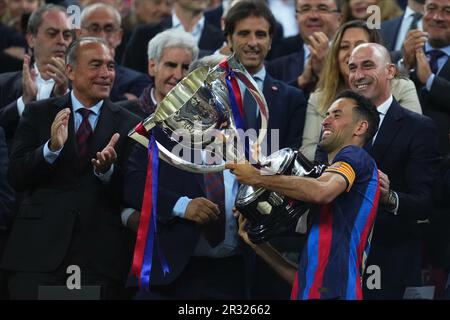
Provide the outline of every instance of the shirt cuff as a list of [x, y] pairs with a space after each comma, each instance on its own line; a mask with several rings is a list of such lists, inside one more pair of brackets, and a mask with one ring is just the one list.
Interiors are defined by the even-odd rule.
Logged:
[[192, 199], [191, 199], [187, 197], [180, 197], [176, 203], [173, 209], [172, 214], [175, 216], [182, 218], [184, 218], [186, 210], [188, 205]]
[[17, 99], [17, 108], [19, 116], [20, 117], [21, 117], [23, 112], [25, 108], [25, 105], [23, 101], [23, 97], [21, 95], [21, 97]]
[[44, 158], [48, 163], [53, 164], [58, 157], [62, 149], [62, 148], [56, 151], [51, 151], [49, 148], [49, 144], [50, 140], [48, 140], [43, 149], [43, 154]]
[[429, 91], [430, 93], [431, 89], [435, 76], [435, 74], [431, 74], [427, 80], [426, 83], [426, 87], [427, 91]]
[[121, 214], [121, 219], [122, 223], [126, 228], [127, 226], [128, 220], [129, 218], [136, 210], [132, 208], [123, 208]]
[[112, 173], [113, 175], [114, 168], [114, 164], [112, 164], [109, 170], [105, 173], [97, 173], [95, 170], [95, 168], [93, 168], [94, 174], [96, 176], [104, 183], [108, 183], [111, 179]]

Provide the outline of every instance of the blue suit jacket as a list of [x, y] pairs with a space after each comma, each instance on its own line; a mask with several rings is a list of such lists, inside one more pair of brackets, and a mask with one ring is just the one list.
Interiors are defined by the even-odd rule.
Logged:
[[[271, 129], [279, 129], [280, 148], [290, 147], [296, 149], [300, 148], [302, 134], [305, 120], [306, 104], [306, 100], [302, 91], [273, 78], [267, 73], [263, 85], [263, 93], [268, 105], [269, 110], [268, 133], [268, 147], [271, 143], [270, 132]], [[268, 155], [276, 150], [269, 150]]]
[[394, 100], [387, 113], [377, 135], [374, 145], [370, 142], [366, 145], [366, 149], [376, 161], [378, 169], [388, 175], [391, 189], [398, 193], [399, 199], [398, 216], [386, 211], [380, 206], [375, 223], [372, 244], [370, 252], [368, 265], [375, 264], [382, 269], [382, 282], [387, 281], [392, 284], [403, 285], [414, 285], [420, 278], [420, 230], [416, 220], [426, 220], [432, 206], [432, 187], [435, 176], [436, 161], [438, 157], [436, 129], [432, 120], [427, 117], [412, 112], [402, 107]]
[[387, 21], [382, 22], [381, 27], [381, 31], [380, 31], [384, 44], [385, 47], [390, 51], [396, 50], [395, 49], [396, 42], [401, 25], [404, 15], [402, 15], [402, 16], [387, 20]]
[[304, 50], [302, 45], [299, 51], [295, 53], [290, 54], [286, 56], [278, 58], [266, 63], [267, 72], [273, 77], [284, 82], [289, 83], [297, 82], [297, 78], [303, 73], [304, 67]]
[[439, 146], [439, 150], [442, 156], [447, 155], [450, 151], [450, 141], [449, 143], [450, 125], [450, 58], [435, 77], [430, 91], [428, 91], [418, 79], [416, 72], [414, 71], [410, 74], [410, 78], [414, 81], [423, 111], [423, 113], [433, 119], [437, 126], [438, 130]]
[[115, 81], [110, 94], [110, 101], [115, 102], [124, 100], [128, 100], [124, 95], [124, 93], [130, 93], [138, 97], [139, 97], [144, 89], [152, 83], [148, 75], [128, 68], [121, 65], [116, 65], [116, 70]]

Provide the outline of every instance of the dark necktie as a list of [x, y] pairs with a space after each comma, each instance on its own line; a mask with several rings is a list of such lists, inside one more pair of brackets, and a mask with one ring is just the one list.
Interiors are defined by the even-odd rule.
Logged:
[[408, 31], [414, 30], [418, 28], [418, 23], [423, 16], [421, 13], [417, 12], [412, 14], [413, 19], [411, 23]]
[[225, 234], [225, 194], [224, 185], [223, 172], [215, 172], [211, 173], [204, 173], [204, 181], [207, 199], [219, 206], [220, 213], [217, 220], [212, 220], [206, 224], [203, 231], [203, 235], [209, 243], [211, 247], [214, 247], [224, 240]]
[[427, 52], [429, 56], [429, 61], [431, 72], [436, 75], [436, 74], [438, 70], [438, 59], [446, 55], [443, 51], [439, 50], [431, 50]]
[[[257, 105], [255, 100], [248, 89], [246, 89], [244, 95], [244, 110], [246, 119], [247, 129], [253, 128], [254, 129], [258, 129], [257, 118]], [[257, 81], [257, 78], [255, 78], [255, 81]]]
[[91, 112], [89, 109], [82, 108], [77, 110], [82, 116], [82, 121], [76, 133], [76, 137], [80, 162], [81, 166], [83, 167], [89, 159], [88, 158], [88, 146], [89, 138], [92, 136], [93, 132], [92, 128], [89, 122], [89, 116]]

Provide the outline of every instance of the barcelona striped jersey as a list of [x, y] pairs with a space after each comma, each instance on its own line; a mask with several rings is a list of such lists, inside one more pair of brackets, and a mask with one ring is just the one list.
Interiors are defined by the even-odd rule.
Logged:
[[334, 157], [333, 164], [324, 171], [342, 175], [347, 182], [348, 188], [329, 204], [320, 206], [318, 212], [314, 217], [308, 236], [307, 243], [303, 250], [294, 282], [291, 295], [291, 299], [337, 299], [358, 300], [362, 299], [362, 278], [364, 263], [369, 251], [369, 235], [372, 230], [378, 206], [380, 188], [377, 168], [374, 160], [365, 150], [356, 146], [346, 146]]

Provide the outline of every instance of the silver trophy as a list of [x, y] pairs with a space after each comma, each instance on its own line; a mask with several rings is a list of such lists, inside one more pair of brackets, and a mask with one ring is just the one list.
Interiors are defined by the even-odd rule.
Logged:
[[[251, 93], [257, 103], [261, 117], [261, 128], [258, 136], [251, 142], [261, 144], [267, 131], [268, 111], [267, 104], [255, 81], [241, 64], [232, 55], [224, 61], [213, 68], [205, 66], [195, 69], [176, 85], [158, 105], [154, 113], [143, 121], [142, 125], [148, 132], [157, 125], [176, 144], [182, 147], [169, 149], [158, 141], [159, 156], [165, 161], [183, 170], [200, 173], [219, 171], [224, 170], [225, 161], [240, 161], [245, 159], [245, 149], [242, 139], [242, 132], [238, 132], [230, 101], [226, 77], [239, 79]], [[174, 149], [181, 150], [183, 149], [200, 150], [205, 154], [217, 152], [222, 161], [217, 161], [218, 156], [213, 157], [216, 161], [208, 162], [204, 159], [195, 162], [179, 155]], [[128, 135], [143, 145], [148, 146], [148, 137], [142, 135], [134, 128]]]
[[[233, 100], [231, 86], [233, 80], [236, 88], [238, 79], [250, 92], [257, 103], [261, 117], [261, 128], [258, 135], [249, 140], [251, 144], [261, 145], [267, 132], [268, 114], [267, 104], [255, 81], [241, 64], [232, 55], [213, 68], [203, 66], [193, 71], [177, 84], [157, 106], [156, 110], [137, 127], [144, 127], [147, 133], [155, 127], [160, 128], [175, 146], [169, 147], [158, 140], [159, 158], [180, 169], [198, 173], [215, 172], [224, 170], [226, 161], [244, 161], [249, 154], [245, 151], [244, 138], [237, 125], [236, 111], [231, 102]], [[309, 209], [309, 205], [299, 201], [295, 201], [271, 191], [240, 185], [235, 207], [250, 221], [249, 236], [253, 242], [261, 242], [269, 239], [285, 229]], [[288, 174], [317, 177], [323, 168], [312, 165], [300, 152], [289, 149], [282, 149], [265, 158], [260, 157], [257, 164], [266, 174]], [[192, 150], [197, 151], [201, 154], [213, 154], [216, 161], [208, 162], [203, 156], [198, 162], [184, 157]], [[149, 143], [148, 137], [139, 130], [134, 129], [129, 132], [130, 137], [147, 147]], [[181, 155], [174, 149], [189, 150]]]

